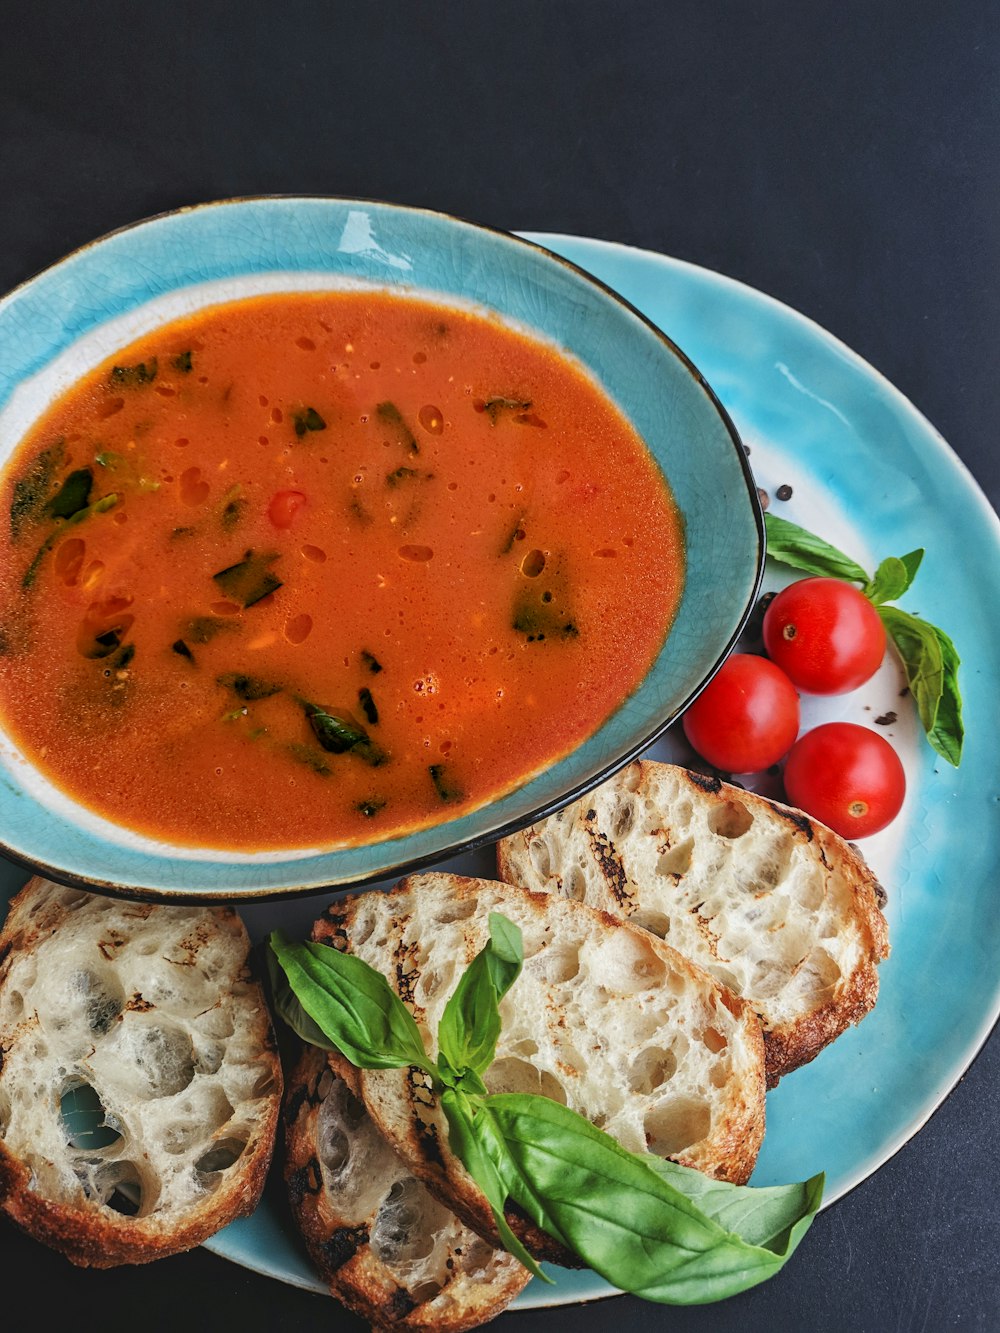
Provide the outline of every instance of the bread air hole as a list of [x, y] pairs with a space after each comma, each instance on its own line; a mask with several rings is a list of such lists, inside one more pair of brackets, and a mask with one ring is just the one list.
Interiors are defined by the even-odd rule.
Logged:
[[567, 982], [577, 976], [580, 970], [579, 949], [574, 945], [553, 943], [539, 955], [542, 973], [546, 982], [551, 985], [555, 985]]
[[174, 1109], [175, 1114], [163, 1134], [163, 1146], [167, 1152], [176, 1155], [186, 1152], [206, 1135], [214, 1134], [230, 1121], [234, 1113], [234, 1108], [220, 1087], [199, 1082], [195, 1089], [182, 1099]]
[[668, 975], [666, 965], [654, 951], [652, 945], [641, 936], [627, 929], [617, 929], [594, 948], [590, 964], [590, 971], [607, 993], [631, 994], [652, 989], [662, 984]]
[[46, 988], [39, 1004], [39, 1015], [45, 1028], [60, 1032], [67, 1030], [77, 1031], [84, 1026], [95, 1035], [104, 1035], [124, 1007], [124, 996], [121, 986], [110, 971], [100, 974], [87, 968], [77, 968], [62, 974], [51, 987]]
[[620, 797], [612, 819], [612, 829], [615, 839], [622, 839], [630, 832], [634, 825], [635, 819], [635, 808], [633, 802], [624, 797]]
[[542, 838], [534, 838], [529, 844], [529, 857], [535, 873], [543, 880], [547, 879], [551, 872], [551, 858], [548, 846]]
[[736, 839], [743, 836], [753, 825], [753, 816], [742, 802], [735, 800], [729, 800], [711, 810], [708, 817], [709, 828], [719, 836], [729, 839]]
[[673, 1077], [677, 1067], [677, 1058], [672, 1050], [666, 1050], [655, 1047], [646, 1047], [639, 1054], [628, 1071], [628, 1079], [631, 1090], [641, 1095], [647, 1095], [663, 1085]]
[[663, 876], [672, 876], [678, 879], [686, 874], [691, 864], [694, 845], [693, 839], [688, 838], [674, 846], [662, 850], [657, 862], [656, 873]]
[[121, 1160], [98, 1165], [80, 1164], [77, 1168], [77, 1176], [87, 1198], [124, 1216], [148, 1215], [155, 1202], [145, 1188], [138, 1166], [132, 1162]]
[[546, 1096], [563, 1105], [567, 1105], [567, 1094], [559, 1080], [551, 1073], [526, 1060], [510, 1056], [496, 1060], [488, 1069], [484, 1080], [491, 1093], [526, 1093]]
[[[373, 1251], [380, 1260], [391, 1267], [419, 1263], [430, 1256], [434, 1248], [435, 1238], [425, 1216], [428, 1200], [426, 1192], [416, 1179], [409, 1177], [394, 1183], [378, 1210], [370, 1234], [370, 1241]], [[432, 1299], [440, 1289], [440, 1284], [433, 1284], [433, 1291], [426, 1299]]]
[[669, 933], [671, 928], [670, 918], [665, 914], [653, 911], [638, 911], [628, 917], [629, 923], [640, 927], [661, 939], [665, 939]]
[[821, 999], [836, 985], [842, 974], [841, 968], [834, 958], [823, 948], [817, 947], [812, 950], [797, 969], [790, 985], [790, 992], [803, 997], [810, 1002]]
[[166, 1025], [134, 1024], [122, 1032], [117, 1044], [122, 1058], [133, 1063], [145, 1080], [148, 1095], [154, 1099], [179, 1094], [192, 1083], [195, 1071], [195, 1058], [190, 1035], [180, 1028]]
[[587, 880], [583, 868], [577, 864], [573, 864], [568, 869], [563, 879], [562, 892], [565, 897], [581, 901], [585, 901], [587, 894]]
[[801, 872], [792, 879], [790, 890], [792, 898], [810, 913], [818, 912], [822, 905], [825, 895], [825, 877], [818, 867], [810, 867], [808, 871]]
[[435, 922], [440, 925], [445, 925], [469, 919], [474, 915], [477, 909], [476, 899], [471, 897], [467, 899], [457, 899], [446, 905], [436, 912], [434, 918]]
[[704, 1139], [711, 1130], [711, 1107], [707, 1102], [689, 1097], [678, 1097], [660, 1104], [649, 1111], [643, 1121], [647, 1146], [651, 1152], [661, 1156], [671, 1156], [681, 1152]]
[[228, 1137], [213, 1144], [194, 1164], [194, 1170], [202, 1176], [210, 1176], [220, 1174], [236, 1163], [247, 1148], [247, 1139], [240, 1137]]
[[109, 1120], [100, 1096], [92, 1085], [81, 1080], [72, 1082], [63, 1090], [59, 1102], [59, 1113], [66, 1139], [70, 1147], [78, 1151], [90, 1153], [104, 1150], [119, 1142], [122, 1137], [120, 1130]]

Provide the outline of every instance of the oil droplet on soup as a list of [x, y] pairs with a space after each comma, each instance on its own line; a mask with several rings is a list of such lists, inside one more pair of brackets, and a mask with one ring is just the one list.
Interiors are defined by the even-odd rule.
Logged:
[[2, 474], [0, 498], [8, 516], [0, 530], [0, 713], [15, 742], [50, 779], [78, 801], [128, 828], [185, 845], [240, 849], [351, 845], [453, 818], [523, 784], [593, 734], [644, 677], [669, 631], [683, 584], [684, 554], [678, 515], [662, 475], [639, 436], [589, 376], [569, 358], [492, 318], [385, 294], [328, 292], [271, 295], [207, 308], [122, 348], [66, 392], [29, 431]]

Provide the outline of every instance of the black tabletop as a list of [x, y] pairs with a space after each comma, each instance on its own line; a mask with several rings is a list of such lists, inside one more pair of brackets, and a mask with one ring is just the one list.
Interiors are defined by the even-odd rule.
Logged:
[[[5, 5], [0, 64], [0, 287], [4, 291], [77, 246], [140, 217], [205, 200], [259, 193], [347, 195], [429, 206], [500, 228], [576, 233], [652, 248], [745, 281], [812, 317], [872, 363], [938, 427], [996, 506], [1000, 495], [996, 442], [1000, 405], [995, 343], [1000, 295], [1000, 9], [972, 1], [827, 4], [498, 0], [412, 5], [315, 0], [59, 4]], [[1000, 1165], [995, 1110], [1000, 1038], [995, 1036], [931, 1122], [870, 1179], [820, 1215], [791, 1265], [764, 1286], [721, 1305], [672, 1311], [623, 1297], [583, 1306], [503, 1315], [509, 1333], [669, 1328], [681, 1330], [991, 1330], [1000, 1327], [1000, 1270], [996, 1248]], [[91, 1327], [164, 1329], [220, 1321], [242, 1331], [363, 1327], [328, 1299], [261, 1276], [200, 1250], [137, 1269], [82, 1272], [0, 1221], [5, 1291], [27, 1293], [44, 1328], [82, 1316]]]

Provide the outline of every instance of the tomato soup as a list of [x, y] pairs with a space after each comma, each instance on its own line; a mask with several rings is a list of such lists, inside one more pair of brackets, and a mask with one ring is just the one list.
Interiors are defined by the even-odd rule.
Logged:
[[485, 315], [389, 294], [342, 291], [267, 295], [214, 306], [143, 337], [81, 380], [33, 427], [3, 474], [0, 576], [0, 710], [14, 742], [58, 787], [103, 816], [147, 835], [185, 845], [244, 850], [350, 845], [447, 819], [518, 787], [592, 734], [639, 683], [664, 643], [683, 585], [683, 541], [675, 504], [643, 441], [589, 376], [557, 350]]

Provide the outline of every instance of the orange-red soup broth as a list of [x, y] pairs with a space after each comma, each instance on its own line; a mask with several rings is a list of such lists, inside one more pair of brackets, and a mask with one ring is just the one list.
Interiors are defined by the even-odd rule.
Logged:
[[520, 785], [592, 734], [642, 679], [664, 642], [684, 579], [681, 524], [663, 478], [638, 435], [590, 378], [556, 350], [483, 315], [386, 294], [339, 292], [263, 296], [205, 309], [135, 342], [77, 383], [31, 430], [5, 471], [0, 606], [0, 706], [12, 738], [58, 787], [103, 816], [148, 835], [188, 845], [245, 850], [353, 844], [452, 817]]

